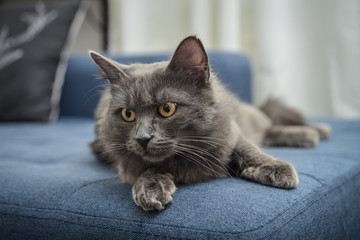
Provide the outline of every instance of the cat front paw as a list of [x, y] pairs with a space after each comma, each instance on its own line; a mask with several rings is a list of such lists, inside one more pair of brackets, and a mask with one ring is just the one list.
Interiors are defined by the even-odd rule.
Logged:
[[289, 163], [285, 161], [279, 160], [275, 160], [256, 167], [248, 167], [242, 171], [241, 176], [247, 179], [258, 182], [262, 184], [275, 187], [288, 189], [293, 188], [297, 185], [299, 181], [295, 168]]
[[151, 211], [155, 210], [162, 211], [168, 203], [173, 200], [172, 195], [176, 191], [176, 187], [174, 183], [173, 176], [170, 174], [158, 174], [146, 173], [140, 176], [135, 183], [132, 188], [132, 195], [134, 200], [137, 205], [141, 207], [146, 211]]

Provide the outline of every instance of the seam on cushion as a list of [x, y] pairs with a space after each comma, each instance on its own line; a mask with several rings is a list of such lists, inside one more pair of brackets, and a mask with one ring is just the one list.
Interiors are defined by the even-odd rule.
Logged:
[[65, 204], [68, 199], [79, 191], [83, 188], [89, 186], [89, 185], [97, 183], [115, 179], [118, 177], [114, 177], [110, 178], [102, 179], [90, 182], [85, 184], [81, 186], [71, 193], [66, 197], [63, 199], [59, 207], [61, 210], [62, 208]]
[[[223, 234], [232, 234], [245, 233], [249, 231], [254, 231], [263, 227], [263, 226], [258, 227], [253, 229], [240, 232], [219, 231], [208, 229], [204, 229], [189, 227], [185, 227], [174, 225], [159, 223], [149, 223], [140, 221], [123, 219], [124, 218], [118, 218], [103, 216], [99, 216], [86, 214], [78, 212], [74, 212], [69, 210], [59, 209], [44, 208], [24, 207], [19, 205], [3, 203], [0, 203], [0, 204], [10, 206], [14, 206], [29, 209], [40, 210], [53, 211], [65, 213], [69, 213], [86, 217], [109, 220], [113, 220], [125, 222], [133, 224], [144, 225], [160, 227], [164, 227], [180, 229], [185, 229], [193, 231], [202, 232], [208, 233], [208, 232], [212, 233]], [[42, 219], [50, 219], [62, 221], [67, 222], [72, 222], [70, 221], [53, 218], [39, 217], [10, 213], [2, 211], [0, 211], [0, 213], [29, 218]]]
[[[130, 220], [122, 218], [117, 218], [105, 216], [92, 215], [79, 212], [75, 212], [73, 211], [60, 208], [44, 208], [26, 207], [24, 208], [31, 209], [38, 209], [54, 211], [60, 211], [78, 215], [88, 217], [107, 219], [115, 220], [117, 221], [121, 221], [133, 224], [139, 224], [152, 226], [161, 226], [165, 227], [183, 229], [187, 229], [193, 231], [208, 232], [222, 234], [237, 234], [246, 233], [258, 230], [271, 223], [288, 211], [293, 208], [296, 203], [295, 204], [285, 209], [278, 214], [276, 216], [265, 223], [255, 228], [250, 229], [239, 232], [221, 231], [217, 231], [215, 230], [198, 228], [173, 225], [169, 224], [159, 223], [150, 223], [134, 220]], [[110, 180], [115, 178], [104, 179], [95, 181], [82, 186], [76, 190], [65, 199], [67, 200], [74, 194], [81, 189], [89, 185], [100, 182]], [[13, 206], [24, 207], [19, 205], [4, 203], [0, 203], [1, 204]], [[308, 197], [306, 196], [301, 199], [302, 200]]]
[[318, 182], [321, 186], [325, 186], [326, 185], [324, 181], [321, 179], [317, 178], [314, 176], [310, 174], [302, 172], [299, 172], [297, 173], [311, 178]]
[[[308, 198], [308, 195], [306, 195], [300, 200], [295, 203], [289, 207], [283, 210], [271, 219], [270, 219], [262, 225], [256, 228], [251, 229], [240, 232], [237, 233], [246, 233], [255, 231], [264, 227], [265, 226], [270, 224], [276, 220], [287, 212], [291, 209], [292, 209], [294, 205], [295, 205], [299, 202], [303, 201], [303, 200]], [[326, 185], [321, 183], [321, 180], [316, 179], [316, 178], [309, 174], [304, 174], [300, 172], [298, 172], [298, 173], [308, 177], [315, 180], [315, 181], [320, 182], [318, 183], [322, 186]]]
[[360, 171], [353, 176], [336, 187], [325, 193], [319, 198], [313, 201], [308, 204], [298, 213], [283, 224], [277, 229], [274, 231], [261, 238], [258, 238], [258, 240], [263, 239], [265, 239], [278, 232], [286, 225], [297, 217], [302, 214], [310, 207], [316, 203], [321, 200], [328, 195], [334, 192], [342, 187], [353, 179], [359, 176], [360, 175]]
[[[259, 229], [271, 223], [275, 220], [281, 216], [290, 209], [292, 209], [294, 205], [293, 205], [283, 211], [278, 215], [272, 219], [268, 222], [256, 228], [251, 229], [239, 232], [219, 231], [208, 229], [204, 229], [189, 227], [185, 227], [174, 225], [158, 223], [148, 223], [139, 221], [108, 217], [102, 216], [98, 216], [90, 215], [82, 213], [74, 212], [67, 210], [60, 209], [42, 208], [42, 210], [60, 211], [65, 212], [71, 213], [77, 215], [81, 215], [87, 217], [101, 218], [105, 219], [109, 219], [126, 222], [138, 224], [160, 226], [181, 229], [188, 229], [194, 231], [210, 232], [214, 233], [223, 234], [229, 234], [233, 235], [251, 232]], [[277, 232], [289, 222], [291, 221], [299, 215], [306, 211], [306, 209], [329, 194], [341, 187], [360, 174], [358, 171], [356, 174], [333, 189], [326, 193], [321, 197], [311, 202], [306, 206], [298, 213], [289, 220], [279, 228], [273, 232], [269, 233], [266, 237], [260, 238], [258, 239], [263, 239]], [[19, 206], [19, 205], [10, 204], [6, 203], [0, 203], [4, 205], [15, 206]], [[17, 214], [3, 212], [3, 213], [17, 216]], [[26, 207], [25, 208], [31, 209], [39, 209], [41, 208]], [[299, 201], [306, 199], [307, 196], [306, 196]], [[105, 179], [102, 181], [109, 180], [110, 179]], [[25, 217], [32, 217], [30, 216], [24, 216]], [[58, 221], [63, 221], [62, 219]], [[18, 216], [22, 216], [24, 215], [20, 215]]]
[[[218, 231], [209, 229], [204, 229], [191, 227], [187, 227], [168, 224], [158, 223], [149, 223], [140, 221], [124, 219], [125, 218], [116, 218], [104, 216], [99, 216], [81, 213], [79, 212], [74, 212], [70, 210], [60, 209], [42, 208], [42, 210], [59, 211], [65, 212], [77, 215], [88, 217], [107, 219], [126, 222], [133, 224], [139, 224], [152, 226], [152, 225], [156, 226], [160, 226], [172, 228], [184, 229], [188, 229], [194, 231], [208, 232], [222, 234], [237, 234], [246, 233], [250, 232], [255, 231], [271, 223], [288, 211], [293, 208], [293, 206], [298, 203], [295, 203], [295, 204], [285, 209], [272, 219], [260, 226], [247, 230], [239, 232], [222, 231]], [[8, 205], [12, 206], [11, 205], [20, 207], [24, 207], [23, 206], [4, 203], [1, 204]], [[32, 209], [41, 209], [39, 208], [27, 207], [25, 208]], [[307, 196], [303, 197], [300, 201], [306, 198], [307, 198]], [[95, 182], [90, 183], [86, 185], [89, 185], [95, 183]], [[110, 179], [105, 179], [102, 181], [108, 180]], [[97, 182], [101, 182], [101, 180], [97, 181], [96, 181]], [[81, 187], [81, 188], [86, 186], [85, 185]]]
[[4, 212], [0, 212], [0, 213], [4, 214], [9, 215], [26, 218], [44, 220], [50, 220], [67, 223], [83, 226], [88, 227], [93, 227], [97, 228], [104, 229], [119, 231], [124, 231], [134, 233], [138, 233], [147, 235], [151, 235], [157, 237], [164, 237], [174, 239], [195, 240], [191, 238], [181, 238], [170, 236], [158, 234], [156, 234], [148, 232], [144, 232], [136, 231], [114, 227], [99, 225], [85, 224], [73, 221], [66, 220], [54, 218], [44, 217], [27, 216], [25, 215], [16, 214]]

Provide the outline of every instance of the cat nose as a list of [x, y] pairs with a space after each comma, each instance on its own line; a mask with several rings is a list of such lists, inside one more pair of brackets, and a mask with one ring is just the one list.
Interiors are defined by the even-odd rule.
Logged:
[[153, 136], [145, 136], [147, 137], [136, 138], [136, 140], [145, 150], [147, 146], [152, 137]]

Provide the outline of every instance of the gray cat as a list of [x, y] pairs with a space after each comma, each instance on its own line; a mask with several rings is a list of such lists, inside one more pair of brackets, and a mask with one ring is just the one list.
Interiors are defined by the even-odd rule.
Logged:
[[163, 210], [166, 204], [172, 201], [172, 196], [176, 189], [175, 184], [187, 184], [206, 181], [229, 176], [236, 176], [267, 185], [282, 188], [294, 188], [298, 183], [297, 173], [290, 163], [275, 158], [263, 152], [258, 146], [262, 145], [273, 146], [314, 147], [320, 139], [327, 139], [331, 129], [324, 125], [312, 126], [307, 125], [299, 113], [276, 100], [270, 100], [259, 109], [241, 102], [225, 89], [210, 70], [207, 55], [201, 42], [197, 37], [191, 36], [181, 41], [170, 62], [161, 62], [150, 64], [141, 64], [123, 65], [90, 51], [90, 56], [105, 74], [110, 83], [104, 92], [96, 111], [96, 139], [92, 144], [92, 149], [101, 161], [112, 164], [116, 167], [121, 181], [132, 185], [132, 195], [135, 203], [145, 210]]

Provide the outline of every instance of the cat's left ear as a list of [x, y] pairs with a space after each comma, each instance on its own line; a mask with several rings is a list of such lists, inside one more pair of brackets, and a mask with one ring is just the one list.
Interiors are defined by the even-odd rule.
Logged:
[[125, 66], [118, 63], [110, 59], [105, 57], [98, 53], [94, 51], [90, 51], [89, 54], [90, 56], [96, 64], [105, 74], [108, 80], [112, 83], [117, 83], [124, 79], [127, 76], [124, 70], [125, 70]]
[[208, 57], [205, 50], [203, 45], [199, 38], [195, 36], [190, 36], [185, 39], [180, 43], [173, 56], [167, 68], [173, 71], [184, 71], [189, 72], [193, 74], [196, 74], [198, 78], [204, 81], [208, 81], [210, 74], [208, 61]]

